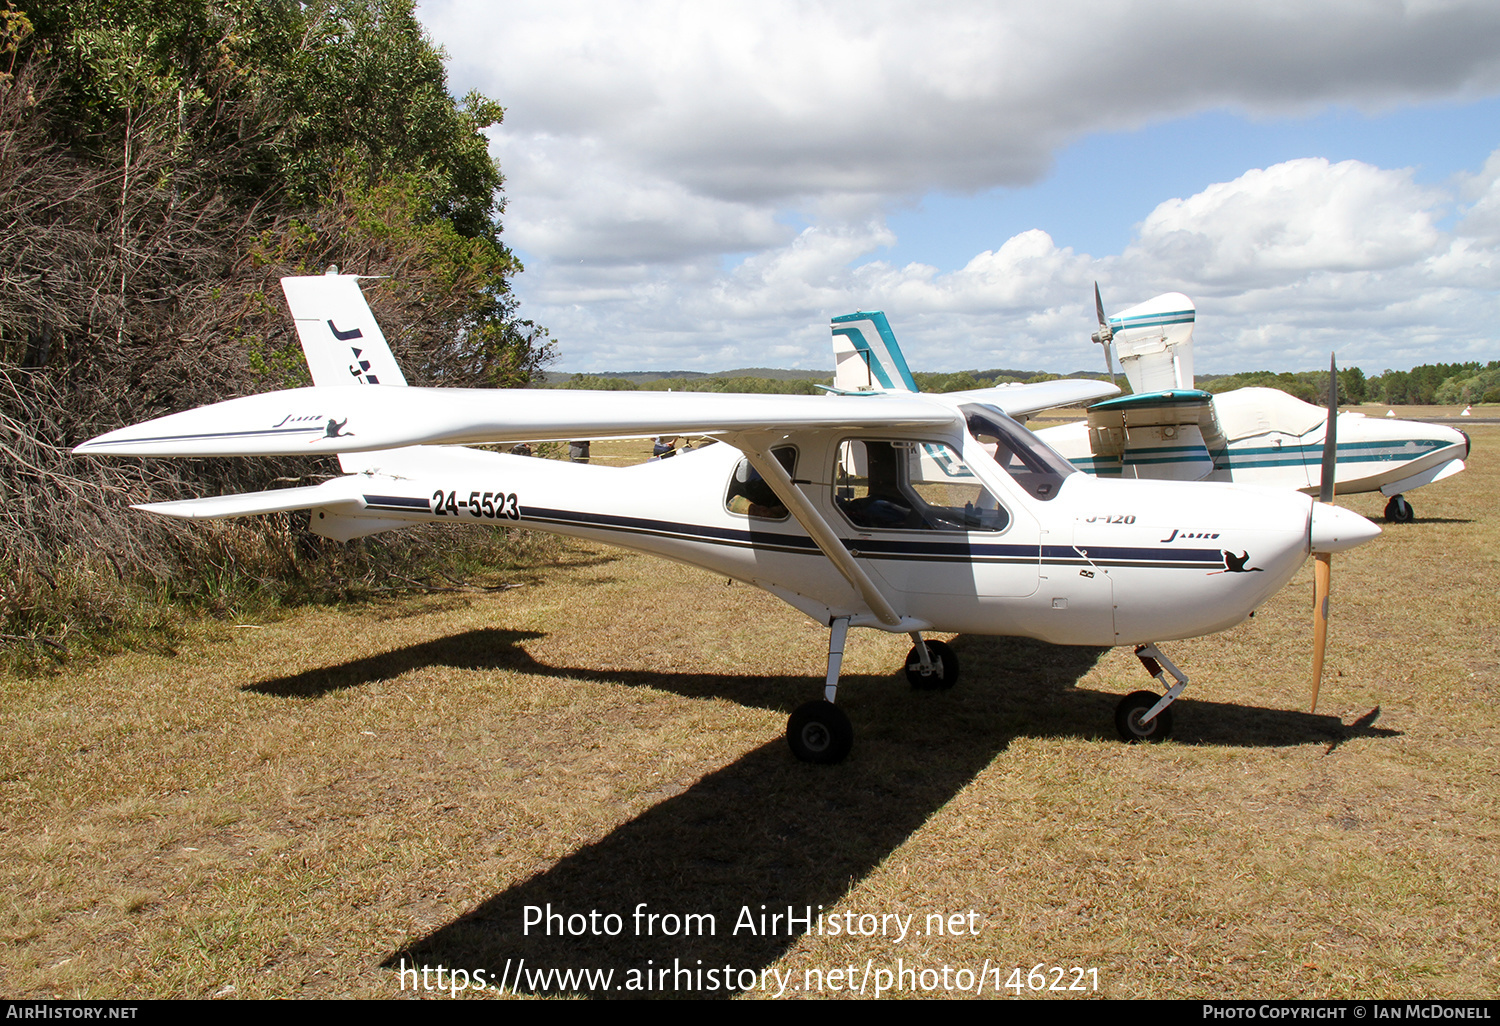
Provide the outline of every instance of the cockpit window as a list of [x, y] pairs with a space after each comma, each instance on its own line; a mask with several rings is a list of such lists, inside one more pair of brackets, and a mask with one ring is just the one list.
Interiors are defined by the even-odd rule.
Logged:
[[907, 441], [848, 440], [840, 444], [835, 480], [835, 502], [850, 523], [862, 528], [950, 531], [1002, 531], [1009, 525], [1009, 514], [980, 483], [953, 447], [939, 443]]
[[[769, 484], [746, 458], [740, 460], [731, 476], [724, 504], [730, 513], [758, 518], [778, 520], [788, 517], [788, 510]], [[780, 463], [790, 476], [794, 476], [797, 452], [794, 446], [783, 446], [772, 450], [772, 455]]]
[[1064, 478], [1078, 470], [1071, 463], [1002, 411], [988, 405], [973, 404], [960, 407], [966, 418], [968, 431], [1012, 478], [1035, 498], [1046, 501], [1055, 497]]

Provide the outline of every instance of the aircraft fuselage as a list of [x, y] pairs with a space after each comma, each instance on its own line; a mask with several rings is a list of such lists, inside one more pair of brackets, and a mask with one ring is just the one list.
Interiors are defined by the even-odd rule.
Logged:
[[454, 447], [428, 446], [371, 454], [374, 471], [354, 476], [360, 507], [313, 508], [313, 531], [343, 539], [412, 522], [512, 526], [605, 542], [702, 567], [766, 589], [821, 622], [848, 615], [856, 625], [1031, 637], [1059, 644], [1120, 645], [1198, 636], [1237, 624], [1288, 581], [1308, 554], [1311, 501], [1293, 491], [1280, 496], [1228, 486], [1141, 484], [1070, 474], [1046, 502], [1029, 495], [973, 438], [904, 432], [895, 443], [943, 443], [957, 453], [1005, 512], [1003, 530], [958, 530], [860, 525], [852, 521], [835, 493], [842, 438], [808, 451], [808, 437], [797, 438], [794, 479], [855, 559], [904, 618], [900, 626], [878, 624], [851, 583], [833, 572], [814, 541], [792, 515], [755, 516], [733, 510], [728, 498], [743, 453], [729, 445], [713, 445], [634, 467], [589, 466]]

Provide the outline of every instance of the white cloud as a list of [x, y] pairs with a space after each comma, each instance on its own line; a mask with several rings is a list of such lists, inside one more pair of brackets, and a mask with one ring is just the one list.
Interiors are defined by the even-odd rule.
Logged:
[[1494, 249], [1440, 230], [1437, 224], [1455, 200], [1449, 192], [1415, 186], [1409, 169], [1387, 170], [1354, 161], [1331, 164], [1319, 158], [1285, 162], [1159, 205], [1141, 224], [1138, 237], [1117, 262], [1117, 277], [1150, 285], [1152, 292], [1180, 289], [1195, 297], [1199, 306], [1198, 352], [1200, 369], [1316, 367], [1332, 349], [1342, 360], [1374, 370], [1483, 355], [1489, 334], [1485, 322], [1497, 312], [1491, 272]]
[[[1335, 103], [1367, 111], [1439, 98], [1477, 97], [1500, 89], [1500, 7], [1489, 0], [1388, 3], [1288, 0], [1259, 4], [1177, 0], [1140, 6], [1088, 0], [1036, 5], [793, 2], [660, 4], [424, 2], [420, 16], [451, 55], [454, 89], [480, 88], [508, 107], [493, 148], [507, 176], [507, 239], [527, 256], [528, 270], [517, 284], [528, 314], [555, 331], [569, 368], [720, 367], [771, 362], [824, 366], [828, 315], [885, 306], [921, 366], [1032, 365], [1068, 370], [1101, 362], [1092, 344], [1092, 280], [1100, 279], [1114, 308], [1175, 288], [1200, 300], [1200, 339], [1226, 339], [1238, 364], [1283, 362], [1331, 339], [1385, 354], [1414, 351], [1413, 338], [1473, 351], [1494, 314], [1493, 257], [1500, 235], [1500, 158], [1447, 193], [1418, 185], [1410, 171], [1314, 159], [1286, 161], [1142, 211], [1137, 238], [1122, 254], [1093, 258], [1056, 245], [1044, 231], [1025, 232], [953, 269], [889, 263], [886, 213], [933, 190], [972, 192], [1036, 182], [1060, 147], [1091, 132], [1120, 130], [1223, 107], [1260, 117], [1312, 113]], [[1200, 346], [1200, 368], [1227, 359]]]
[[1481, 244], [1495, 245], [1500, 242], [1500, 149], [1491, 154], [1482, 171], [1472, 176], [1464, 176], [1459, 183], [1462, 199], [1468, 202], [1457, 228], [1458, 234]]
[[1058, 144], [1087, 132], [1118, 128], [1225, 105], [1261, 114], [1307, 112], [1334, 102], [1370, 109], [1417, 99], [1491, 91], [1500, 85], [1500, 9], [1487, 2], [1438, 4], [1170, 2], [1129, 6], [1100, 0], [1041, 5], [763, 2], [756, 4], [602, 4], [583, 3], [428, 3], [421, 14], [452, 54], [454, 78], [484, 88], [508, 106], [506, 138], [579, 136], [720, 198], [787, 200], [810, 193], [960, 190], [1029, 182], [1046, 169]]
[[1156, 264], [1156, 273], [1176, 280], [1248, 288], [1295, 280], [1313, 271], [1346, 272], [1391, 268], [1407, 264], [1432, 252], [1440, 237], [1434, 224], [1443, 194], [1414, 186], [1409, 170], [1389, 171], [1352, 160], [1333, 165], [1321, 158], [1306, 158], [1247, 172], [1233, 182], [1215, 184], [1195, 196], [1163, 202], [1141, 223], [1138, 241], [1125, 256]]
[[[1495, 245], [1435, 227], [1453, 196], [1413, 184], [1409, 171], [1306, 158], [1256, 170], [1186, 198], [1165, 201], [1143, 219], [1137, 239], [1121, 256], [1096, 258], [1058, 247], [1044, 231], [1025, 231], [953, 272], [918, 263], [899, 267], [877, 257], [894, 239], [882, 223], [809, 227], [788, 243], [756, 254], [726, 273], [699, 268], [692, 280], [672, 283], [662, 271], [651, 283], [620, 291], [612, 313], [592, 278], [578, 277], [579, 308], [590, 294], [601, 300], [590, 314], [562, 322], [587, 336], [590, 324], [615, 323], [627, 308], [625, 331], [654, 339], [663, 366], [709, 369], [774, 362], [768, 353], [795, 354], [787, 363], [817, 367], [827, 363], [827, 318], [856, 309], [885, 308], [919, 367], [1002, 366], [1074, 370], [1094, 367], [1101, 357], [1087, 337], [1093, 326], [1092, 281], [1100, 280], [1112, 312], [1166, 290], [1184, 290], [1199, 303], [1199, 368], [1205, 370], [1316, 366], [1335, 348], [1342, 362], [1366, 365], [1371, 370], [1458, 358], [1487, 358], [1482, 347], [1499, 308], [1494, 297]], [[589, 365], [597, 369], [641, 366], [612, 344]]]

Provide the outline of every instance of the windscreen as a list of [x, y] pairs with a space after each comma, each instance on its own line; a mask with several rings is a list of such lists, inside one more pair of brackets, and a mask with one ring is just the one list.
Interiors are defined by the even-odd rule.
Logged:
[[979, 404], [961, 406], [966, 418], [968, 431], [1009, 475], [1035, 498], [1046, 501], [1056, 495], [1064, 478], [1078, 471], [1070, 462], [1003, 412], [991, 406]]

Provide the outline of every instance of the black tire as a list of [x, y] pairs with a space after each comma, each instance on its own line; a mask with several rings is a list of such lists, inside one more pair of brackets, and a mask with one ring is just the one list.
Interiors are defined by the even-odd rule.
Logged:
[[930, 658], [937, 672], [927, 676], [922, 675], [920, 656], [917, 647], [913, 646], [906, 660], [905, 671], [909, 683], [915, 690], [948, 690], [957, 683], [960, 673], [958, 659], [950, 646], [941, 641], [927, 640], [925, 644]]
[[1396, 523], [1411, 523], [1415, 518], [1414, 507], [1399, 493], [1389, 499], [1384, 511], [1384, 517], [1387, 522]]
[[1140, 718], [1160, 700], [1161, 696], [1154, 692], [1143, 690], [1128, 694], [1117, 706], [1115, 720], [1120, 739], [1128, 743], [1138, 743], [1142, 742], [1157, 743], [1165, 740], [1170, 735], [1172, 724], [1171, 707], [1164, 709], [1148, 724], [1140, 724]]
[[795, 757], [801, 761], [819, 764], [834, 764], [844, 761], [852, 747], [853, 729], [846, 715], [836, 705], [824, 700], [816, 700], [798, 707], [789, 718], [786, 737]]

